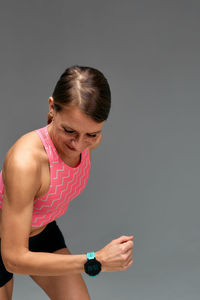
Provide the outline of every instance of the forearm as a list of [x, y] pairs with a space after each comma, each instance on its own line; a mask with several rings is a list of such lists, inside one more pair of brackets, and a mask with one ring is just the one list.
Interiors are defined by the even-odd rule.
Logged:
[[18, 259], [16, 263], [12, 262], [8, 268], [10, 272], [20, 274], [38, 275], [45, 276], [58, 276], [60, 275], [82, 273], [84, 272], [84, 265], [87, 260], [86, 254], [74, 255], [57, 254], [53, 253], [37, 252], [33, 252], [29, 251]]

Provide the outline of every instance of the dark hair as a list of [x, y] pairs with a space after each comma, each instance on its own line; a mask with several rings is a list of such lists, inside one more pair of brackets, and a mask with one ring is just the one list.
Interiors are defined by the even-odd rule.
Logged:
[[[83, 112], [89, 116], [94, 120], [98, 122], [102, 122], [107, 120], [110, 111], [111, 103], [111, 93], [109, 85], [104, 75], [98, 70], [94, 68], [83, 66], [74, 65], [74, 66], [67, 68], [58, 81], [53, 92], [52, 96], [54, 100], [54, 108], [57, 113], [62, 110], [63, 106], [68, 105], [77, 105], [81, 110]], [[48, 112], [48, 124], [52, 121], [52, 117]]]

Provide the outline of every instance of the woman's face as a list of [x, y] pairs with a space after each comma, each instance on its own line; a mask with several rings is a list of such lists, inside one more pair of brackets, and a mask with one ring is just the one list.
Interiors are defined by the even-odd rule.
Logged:
[[49, 105], [50, 111], [54, 117], [52, 121], [49, 126], [49, 132], [53, 142], [59, 154], [72, 159], [78, 157], [82, 151], [96, 143], [101, 133], [102, 128], [105, 121], [99, 123], [95, 121], [90, 117], [85, 114], [76, 106], [67, 106], [60, 112], [56, 112], [53, 108], [53, 99], [51, 96], [49, 99]]

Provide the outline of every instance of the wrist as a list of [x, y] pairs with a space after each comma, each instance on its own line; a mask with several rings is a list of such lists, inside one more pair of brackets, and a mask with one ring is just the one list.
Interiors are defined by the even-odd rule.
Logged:
[[98, 275], [102, 270], [102, 266], [100, 261], [97, 258], [95, 252], [87, 252], [87, 261], [84, 265], [85, 274], [86, 272], [88, 275], [93, 277]]
[[100, 251], [96, 251], [98, 252], [95, 252], [95, 256], [97, 260], [101, 263], [101, 271], [104, 272], [104, 261], [102, 253]]
[[81, 259], [81, 266], [80, 273], [85, 273], [84, 266], [84, 265], [87, 261], [87, 255], [86, 254], [82, 254], [80, 255]]

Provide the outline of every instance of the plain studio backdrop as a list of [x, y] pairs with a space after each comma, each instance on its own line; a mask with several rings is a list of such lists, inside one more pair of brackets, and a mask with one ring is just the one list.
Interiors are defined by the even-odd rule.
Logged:
[[[74, 255], [99, 250], [112, 240], [123, 235], [135, 235], [134, 264], [125, 272], [102, 273], [93, 279], [86, 274], [83, 275], [92, 299], [139, 300], [178, 300], [199, 299], [200, 291], [200, 220], [199, 216], [200, 202], [200, 70], [200, 2], [193, 0], [174, 0], [98, 1], [92, 0], [54, 1], [46, 0], [23, 1], [0, 1], [0, 33], [1, 37], [0, 74], [1, 103], [0, 116], [0, 148], [1, 168], [7, 151], [20, 136], [28, 132], [46, 125], [46, 115], [48, 111], [48, 97], [51, 96], [57, 80], [67, 67], [77, 64], [94, 67], [102, 71], [109, 81], [112, 93], [112, 106], [110, 116], [103, 129], [103, 140], [99, 147], [93, 151], [90, 179], [84, 192], [71, 202], [68, 211], [57, 220], [70, 250]], [[13, 299], [49, 299], [29, 276], [15, 274]]]

